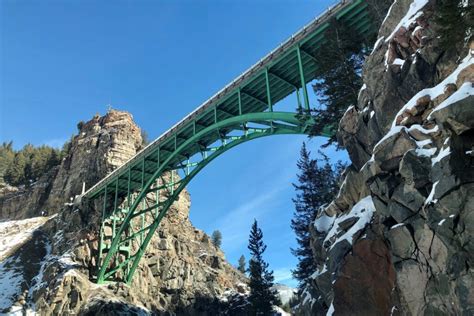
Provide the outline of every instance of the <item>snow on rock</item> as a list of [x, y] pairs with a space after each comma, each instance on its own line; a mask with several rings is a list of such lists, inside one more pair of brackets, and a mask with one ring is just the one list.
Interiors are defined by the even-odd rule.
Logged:
[[15, 220], [0, 222], [0, 260], [3, 260], [8, 254], [12, 252], [23, 244], [31, 238], [33, 232], [45, 223], [49, 218], [47, 217], [37, 217], [23, 220]]
[[366, 196], [353, 206], [350, 212], [342, 215], [336, 218], [334, 223], [331, 229], [328, 233], [324, 241], [325, 242], [334, 238], [340, 233], [340, 228], [339, 224], [346, 220], [354, 217], [359, 218], [352, 226], [350, 229], [341, 236], [336, 239], [332, 244], [331, 248], [336, 244], [346, 239], [351, 245], [353, 240], [353, 236], [367, 225], [371, 220], [375, 211], [375, 207], [371, 196]]
[[474, 88], [473, 83], [469, 82], [465, 82], [461, 87], [444, 101], [437, 107], [435, 108], [428, 118], [431, 119], [432, 115], [432, 114], [457, 102], [472, 95], [474, 95]]
[[332, 316], [334, 314], [335, 310], [333, 303], [332, 302], [329, 308], [327, 314], [326, 312], [326, 316]]
[[438, 200], [433, 200], [435, 194], [436, 186], [438, 185], [439, 181], [436, 181], [433, 185], [430, 193], [426, 200], [425, 199], [424, 205], [427, 205], [433, 202], [434, 203], [438, 202], [436, 201]]
[[403, 66], [405, 62], [405, 60], [398, 58], [396, 58], [393, 62], [392, 64], [395, 65]]
[[8, 259], [0, 263], [0, 310], [3, 310], [11, 306], [14, 301], [16, 295], [21, 292], [21, 284], [24, 280], [23, 275], [20, 270], [13, 268], [21, 263], [19, 258], [8, 258]]
[[327, 268], [326, 264], [324, 264], [323, 268], [319, 271], [315, 271], [310, 277], [313, 279], [315, 279], [321, 275], [328, 271]]
[[[392, 128], [396, 126], [396, 119], [406, 111], [411, 109], [415, 106], [417, 101], [422, 97], [428, 95], [432, 100], [437, 97], [444, 93], [444, 89], [446, 85], [451, 84], [455, 84], [459, 74], [466, 68], [474, 63], [473, 53], [469, 53], [452, 73], [440, 83], [434, 87], [421, 90], [413, 97], [400, 109], [392, 123]], [[463, 90], [459, 92], [461, 89], [458, 90], [459, 94], [451, 100], [458, 98], [463, 96], [466, 97], [466, 93], [472, 93], [472, 90], [466, 91], [469, 88], [462, 88]], [[451, 97], [444, 101], [440, 106], [447, 101], [457, 93], [454, 93]], [[465, 84], [461, 87], [463, 87], [467, 84]], [[435, 111], [440, 108], [438, 108], [433, 111]]]
[[296, 295], [297, 291], [297, 289], [281, 284], [276, 284], [271, 288], [277, 291], [282, 304], [284, 304], [288, 303], [293, 296]]
[[[415, 22], [417, 18], [421, 16], [424, 13], [420, 10], [430, 1], [426, 0], [414, 0], [411, 4], [407, 13], [400, 21], [391, 34], [387, 38], [385, 41], [386, 42], [390, 41], [394, 36], [398, 30], [402, 27], [408, 28], [411, 24]], [[390, 8], [389, 12], [387, 16], [390, 14], [391, 8]]]
[[277, 312], [277, 315], [286, 316], [291, 316], [291, 314], [285, 311], [281, 308], [277, 306], [273, 306], [273, 309], [276, 314]]
[[396, 224], [392, 226], [391, 226], [390, 230], [400, 227], [405, 225], [405, 223], [398, 223], [400, 224]]
[[321, 216], [315, 220], [314, 225], [317, 231], [322, 232], [328, 232], [329, 230], [333, 225], [336, 218], [335, 217], [331, 217], [327, 215], [323, 212]]
[[451, 153], [450, 147], [449, 146], [446, 148], [441, 149], [437, 156], [433, 158], [432, 159], [432, 166], [433, 166]]
[[17, 306], [12, 305], [18, 301], [21, 293], [28, 289], [32, 292], [42, 275], [42, 261], [45, 256], [51, 252], [51, 247], [45, 234], [38, 229], [50, 218], [47, 217], [39, 217], [23, 220], [17, 220], [7, 221], [0, 223], [0, 243], [1, 247], [0, 270], [0, 312], [16, 313]]

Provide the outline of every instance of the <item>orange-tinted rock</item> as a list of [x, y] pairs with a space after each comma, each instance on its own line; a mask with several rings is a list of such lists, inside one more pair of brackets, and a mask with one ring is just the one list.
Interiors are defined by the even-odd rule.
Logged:
[[334, 286], [334, 299], [335, 315], [390, 315], [390, 311], [392, 306], [392, 290], [395, 284], [395, 271], [391, 259], [389, 250], [383, 241], [379, 240], [375, 240], [363, 239], [355, 244], [351, 255], [346, 256], [346, 261], [342, 268], [341, 273]]

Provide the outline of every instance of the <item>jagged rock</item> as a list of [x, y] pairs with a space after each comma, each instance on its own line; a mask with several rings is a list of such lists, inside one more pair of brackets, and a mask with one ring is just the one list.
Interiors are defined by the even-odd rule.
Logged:
[[[458, 135], [462, 134], [462, 133], [474, 128], [474, 114], [472, 110], [472, 106], [474, 103], [474, 95], [470, 95], [470, 96], [446, 106], [441, 109], [437, 109], [430, 115], [433, 117], [439, 122], [442, 122], [447, 125], [448, 128], [453, 131]], [[469, 84], [474, 85], [474, 82]]]
[[[316, 273], [301, 295], [307, 301], [296, 309], [298, 315], [325, 315], [330, 307], [334, 309], [335, 315], [468, 315], [473, 313], [474, 247], [474, 158], [474, 111], [472, 93], [474, 77], [473, 54], [474, 41], [464, 47], [460, 44], [446, 50], [439, 46], [439, 26], [433, 18], [437, 3], [433, 0], [427, 1], [415, 18], [404, 24], [399, 23], [414, 1], [401, 0], [394, 3], [380, 30], [378, 43], [366, 61], [363, 73], [364, 89], [359, 93], [359, 103], [344, 114], [338, 132], [338, 141], [346, 148], [353, 163], [351, 171], [345, 174], [347, 183], [342, 186], [338, 195], [316, 218], [316, 224], [310, 227], [312, 251], [318, 267], [325, 267], [328, 271]], [[344, 240], [338, 248], [327, 241], [328, 229], [316, 229], [323, 217], [347, 215], [353, 205], [366, 194], [370, 194], [376, 210], [372, 218], [352, 239], [352, 245]], [[337, 237], [347, 232], [354, 223], [349, 219], [338, 224]], [[403, 67], [391, 65], [397, 58], [403, 60]], [[380, 243], [374, 248], [367, 246], [375, 242]], [[355, 183], [348, 191], [349, 181]], [[369, 109], [375, 115], [366, 116]], [[453, 79], [443, 82], [449, 75]], [[332, 281], [328, 285], [328, 273]], [[378, 276], [374, 282], [371, 276]]]
[[387, 237], [390, 243], [391, 247], [392, 254], [397, 257], [403, 259], [410, 258], [415, 249], [415, 244], [411, 235], [407, 228], [403, 224], [402, 226], [392, 227], [387, 233]]
[[379, 162], [382, 170], [389, 171], [394, 169], [398, 169], [399, 163], [402, 157], [408, 150], [416, 148], [416, 143], [408, 134], [405, 130], [401, 130], [400, 132], [393, 135], [384, 140], [380, 143], [374, 148], [374, 154], [375, 160]]
[[[130, 314], [154, 313], [159, 314], [171, 314], [181, 308], [192, 314], [197, 307], [203, 312], [213, 312], [197, 305], [204, 300], [219, 300], [218, 296], [228, 289], [236, 290], [238, 285], [246, 282], [246, 277], [226, 262], [223, 252], [214, 246], [207, 235], [194, 227], [189, 220], [190, 196], [185, 189], [162, 221], [135, 273], [131, 286], [118, 285], [111, 288], [107, 285], [96, 286], [89, 278], [96, 272], [96, 256], [98, 249], [98, 227], [100, 214], [83, 203], [77, 209], [63, 205], [70, 197], [81, 193], [82, 183], [89, 187], [102, 177], [124, 163], [140, 149], [142, 142], [139, 129], [129, 113], [112, 110], [102, 117], [97, 115], [91, 120], [81, 125], [80, 133], [73, 138], [70, 151], [59, 166], [43, 179], [43, 192], [38, 185], [11, 193], [7, 199], [2, 200], [2, 216], [21, 218], [31, 216], [25, 205], [34, 205], [46, 208], [51, 214], [60, 213], [40, 228], [51, 240], [52, 251], [37, 289], [28, 295], [27, 301], [35, 303], [37, 311], [43, 315], [74, 314], [84, 315], [125, 313]], [[105, 225], [104, 237], [112, 235], [112, 228]], [[146, 222], [151, 223], [152, 217], [146, 217]]]
[[376, 240], [363, 239], [356, 243], [353, 248], [352, 254], [347, 256], [340, 275], [337, 279], [334, 285], [334, 300], [335, 314], [344, 315], [385, 315], [389, 314], [392, 306], [392, 291], [395, 281], [395, 272], [390, 257], [388, 249], [382, 241]]
[[424, 156], [418, 156], [414, 150], [410, 150], [405, 153], [400, 163], [399, 170], [401, 176], [403, 177], [406, 184], [415, 186], [413, 188], [419, 189], [425, 187], [430, 181], [430, 169], [431, 161], [428, 157]]

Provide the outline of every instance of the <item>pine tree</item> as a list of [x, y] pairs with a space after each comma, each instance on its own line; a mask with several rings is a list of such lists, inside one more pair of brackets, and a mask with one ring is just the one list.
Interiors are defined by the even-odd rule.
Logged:
[[222, 240], [222, 235], [220, 231], [218, 230], [216, 230], [212, 233], [211, 240], [214, 245], [215, 246], [219, 248], [221, 246]]
[[[318, 136], [329, 127], [333, 132], [337, 129], [337, 125], [348, 107], [357, 103], [358, 94], [362, 84], [361, 74], [363, 65], [365, 58], [364, 54], [370, 40], [364, 38], [353, 29], [337, 19], [333, 19], [330, 23], [325, 35], [327, 41], [322, 48], [318, 50], [315, 57], [319, 62], [316, 83], [312, 86], [318, 98], [320, 106], [310, 111], [317, 123], [310, 132], [311, 136]], [[334, 135], [328, 138], [326, 146], [336, 142], [336, 136]]]
[[473, 5], [471, 0], [464, 6], [460, 0], [438, 0], [435, 16], [435, 21], [439, 28], [440, 38], [440, 45], [445, 49], [450, 49], [464, 42], [468, 30], [474, 28], [473, 17]]
[[239, 257], [238, 266], [238, 270], [243, 273], [247, 272], [246, 271], [246, 261], [244, 255], [241, 255], [240, 259]]
[[256, 220], [254, 220], [249, 238], [249, 243], [248, 248], [250, 251], [252, 258], [249, 260], [250, 294], [249, 298], [251, 315], [271, 315], [273, 310], [272, 306], [281, 304], [276, 291], [272, 289], [274, 281], [273, 271], [269, 270], [269, 265], [263, 258], [263, 254], [266, 249], [266, 246], [263, 241], [263, 234], [261, 229], [259, 228]]
[[[298, 263], [296, 269], [292, 272], [294, 278], [298, 280], [299, 284], [299, 288], [303, 288], [309, 280], [310, 275], [314, 273], [317, 268], [310, 245], [310, 239], [309, 226], [314, 220], [320, 208], [333, 200], [338, 190], [338, 178], [344, 166], [339, 162], [335, 169], [329, 163], [327, 156], [321, 153], [323, 158], [319, 160], [311, 158], [311, 154], [307, 149], [304, 142], [300, 154], [300, 158], [297, 164], [299, 171], [297, 176], [298, 184], [293, 184], [296, 191], [296, 197], [293, 201], [295, 205], [295, 211], [291, 222], [291, 226], [295, 233], [298, 246], [296, 249], [291, 249], [292, 253], [298, 258]], [[320, 166], [317, 162], [324, 163]]]
[[21, 152], [16, 153], [12, 163], [10, 165], [6, 170], [4, 178], [6, 182], [12, 185], [20, 185], [26, 183], [25, 169], [27, 162], [25, 155]]
[[9, 142], [3, 142], [1, 146], [0, 147], [0, 184], [4, 183], [4, 176], [6, 171], [13, 161], [15, 156], [15, 153], [13, 149], [13, 142], [11, 141]]

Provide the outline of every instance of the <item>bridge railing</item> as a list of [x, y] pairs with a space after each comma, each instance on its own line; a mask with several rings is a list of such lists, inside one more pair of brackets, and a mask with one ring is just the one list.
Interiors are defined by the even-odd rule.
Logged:
[[[305, 69], [299, 53], [299, 47], [317, 34], [321, 33], [328, 25], [329, 19], [333, 17], [339, 18], [365, 2], [362, 0], [343, 0], [329, 8], [302, 28], [243, 73], [216, 93], [197, 108], [177, 123], [167, 130], [123, 165], [115, 170], [86, 191], [82, 196], [91, 197], [103, 189], [105, 183], [117, 176], [121, 173], [126, 171], [128, 167], [135, 164], [148, 155], [154, 152], [159, 145], [164, 143], [181, 130], [188, 127], [188, 124], [204, 113], [213, 108], [215, 104], [233, 94], [241, 87], [250, 82], [260, 75], [264, 69], [267, 69], [280, 60], [286, 55], [298, 48], [298, 55], [301, 74]], [[314, 75], [309, 76], [301, 75], [301, 82], [296, 84], [296, 88], [301, 87], [305, 95], [306, 103], [308, 103], [307, 93], [305, 89], [307, 82], [311, 81]]]

